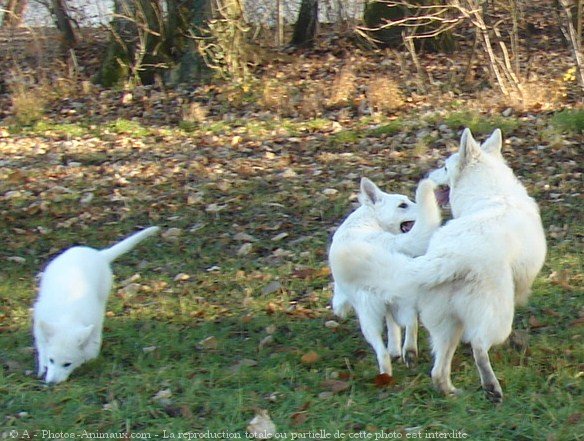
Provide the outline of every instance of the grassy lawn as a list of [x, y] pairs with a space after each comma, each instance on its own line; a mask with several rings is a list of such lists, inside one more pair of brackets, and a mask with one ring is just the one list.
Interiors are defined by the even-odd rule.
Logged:
[[[465, 392], [457, 398], [445, 398], [432, 389], [429, 374], [431, 363], [427, 334], [422, 331], [420, 361], [415, 369], [395, 364], [393, 384], [376, 384], [377, 369], [374, 354], [361, 336], [356, 319], [336, 320], [328, 305], [332, 295], [326, 257], [329, 234], [351, 209], [350, 195], [357, 190], [359, 176], [369, 176], [385, 190], [412, 194], [418, 178], [457, 144], [457, 129], [472, 120], [480, 132], [502, 123], [459, 112], [422, 121], [414, 116], [398, 123], [356, 124], [334, 134], [324, 118], [312, 124], [270, 120], [262, 126], [242, 123], [236, 128], [223, 123], [184, 130], [147, 128], [123, 122], [95, 128], [88, 124], [43, 126], [34, 130], [14, 130], [0, 139], [0, 235], [3, 246], [0, 252], [0, 438], [35, 436], [65, 439], [68, 433], [122, 433], [169, 439], [185, 431], [216, 439], [245, 438], [247, 424], [261, 410], [267, 410], [280, 439], [412, 439], [537, 440], [584, 440], [582, 247], [581, 136], [578, 131], [555, 130], [552, 119], [542, 121], [557, 142], [552, 146], [522, 119], [507, 120], [505, 138], [514, 137], [503, 153], [540, 204], [548, 237], [549, 254], [528, 306], [517, 311], [513, 341], [491, 350], [491, 360], [505, 392], [503, 405], [494, 406], [484, 398], [469, 347], [460, 346], [453, 362], [453, 382]], [[77, 243], [103, 248], [143, 226], [161, 225], [163, 235], [149, 239], [114, 264], [116, 283], [109, 301], [101, 357], [75, 371], [67, 382], [48, 388], [36, 378], [30, 316], [38, 271], [58, 251]], [[453, 136], [434, 147], [440, 124], [449, 127]], [[420, 150], [416, 134], [427, 129], [424, 148]], [[563, 130], [572, 119], [559, 116]]]

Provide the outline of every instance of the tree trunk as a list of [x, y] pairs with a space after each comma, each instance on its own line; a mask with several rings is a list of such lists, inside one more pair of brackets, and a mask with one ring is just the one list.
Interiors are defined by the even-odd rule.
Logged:
[[318, 26], [318, 0], [302, 0], [298, 18], [294, 28], [293, 36], [290, 45], [298, 47], [308, 47], [313, 46]]
[[284, 44], [284, 19], [283, 0], [276, 0], [276, 38], [275, 40], [277, 48]]
[[201, 32], [213, 16], [214, 0], [172, 0], [173, 6], [169, 3], [168, 20], [168, 26], [169, 32], [173, 32], [171, 23], [180, 23], [173, 35], [173, 43], [170, 49], [176, 64], [170, 72], [167, 79], [168, 82], [174, 84], [186, 82], [196, 82], [211, 76], [211, 71], [198, 51], [195, 39], [201, 37]]
[[9, 0], [4, 8], [4, 14], [2, 19], [2, 23], [0, 27], [5, 28], [14, 27], [18, 27], [22, 23], [24, 14], [28, 5], [28, 0]]
[[67, 48], [71, 48], [75, 46], [77, 42], [77, 39], [73, 28], [72, 21], [67, 12], [67, 8], [65, 0], [52, 0], [52, 5], [51, 12], [55, 19], [56, 25], [62, 35], [62, 39], [63, 45]]
[[96, 78], [96, 82], [108, 87], [127, 81], [153, 84], [156, 75], [168, 60], [168, 56], [163, 49], [163, 34], [162, 13], [159, 0], [114, 0], [114, 7], [115, 14], [110, 28], [112, 35], [102, 63], [102, 67]]

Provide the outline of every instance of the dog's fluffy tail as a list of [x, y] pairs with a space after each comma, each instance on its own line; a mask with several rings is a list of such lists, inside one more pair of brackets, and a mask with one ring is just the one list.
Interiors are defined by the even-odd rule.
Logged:
[[113, 261], [123, 254], [129, 251], [135, 247], [140, 242], [148, 237], [157, 233], [160, 228], [156, 226], [145, 229], [132, 235], [111, 247], [101, 250], [100, 249], [100, 254], [109, 262]]

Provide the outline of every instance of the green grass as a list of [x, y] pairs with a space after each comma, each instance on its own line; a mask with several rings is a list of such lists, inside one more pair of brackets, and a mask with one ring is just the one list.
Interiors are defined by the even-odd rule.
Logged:
[[[127, 432], [152, 434], [210, 431], [244, 435], [247, 425], [259, 409], [266, 409], [281, 436], [317, 439], [310, 431], [345, 434], [396, 435], [463, 433], [476, 440], [583, 440], [581, 364], [584, 354], [578, 318], [583, 306], [580, 290], [582, 269], [580, 200], [567, 194], [561, 204], [538, 193], [545, 224], [570, 225], [565, 235], [549, 239], [549, 255], [528, 306], [517, 311], [514, 327], [528, 336], [529, 347], [500, 346], [491, 351], [492, 363], [505, 391], [504, 403], [496, 408], [484, 398], [469, 347], [459, 346], [453, 364], [453, 382], [465, 391], [457, 398], [444, 398], [430, 386], [431, 359], [427, 333], [420, 332], [421, 357], [415, 369], [395, 364], [395, 385], [378, 388], [374, 383], [377, 371], [373, 350], [364, 342], [355, 317], [342, 320], [335, 330], [324, 325], [334, 318], [328, 307], [331, 291], [326, 255], [329, 233], [350, 210], [349, 195], [357, 190], [357, 180], [347, 176], [417, 167], [415, 153], [405, 148], [388, 163], [386, 153], [350, 148], [353, 141], [395, 134], [398, 126], [354, 127], [330, 136], [330, 125], [318, 120], [311, 122], [282, 121], [282, 129], [301, 137], [303, 142], [284, 146], [290, 153], [267, 154], [260, 142], [281, 142], [276, 121], [234, 124], [218, 121], [188, 133], [170, 129], [167, 144], [148, 137], [137, 122], [118, 122], [93, 136], [141, 136], [145, 146], [139, 150], [113, 146], [105, 154], [99, 143], [88, 144], [71, 158], [82, 166], [55, 165], [28, 146], [46, 142], [49, 153], [61, 145], [31, 133], [21, 147], [6, 155], [0, 177], [0, 194], [23, 190], [0, 201], [1, 267], [0, 274], [0, 437], [9, 437], [12, 429], [42, 436], [42, 429], [57, 432]], [[35, 298], [35, 275], [56, 252], [75, 243], [104, 248], [142, 226], [154, 224], [182, 230], [179, 240], [152, 237], [115, 263], [116, 284], [109, 301], [101, 356], [74, 372], [69, 381], [49, 388], [35, 378], [29, 310]], [[383, 184], [411, 195], [419, 172]], [[557, 157], [545, 166], [562, 180], [549, 180], [554, 192], [568, 181]], [[235, 238], [239, 232], [254, 236], [247, 253], [237, 254], [244, 242]], [[138, 273], [138, 291], [123, 291], [123, 281]], [[542, 178], [518, 167], [530, 189]], [[334, 135], [349, 147], [351, 155], [339, 155], [339, 144], [329, 142]], [[311, 364], [302, 363], [302, 356], [314, 350], [320, 358]], [[515, 148], [515, 158], [532, 156], [529, 146]], [[332, 394], [330, 380], [344, 381], [345, 389]], [[241, 145], [230, 148], [233, 134], [242, 133]], [[95, 197], [85, 206], [78, 201], [89, 191]], [[21, 167], [23, 176], [17, 179], [9, 171]], [[208, 136], [209, 130], [219, 138], [215, 145]]]
[[470, 128], [473, 133], [479, 135], [483, 135], [490, 134], [495, 128], [500, 128], [504, 134], [508, 134], [517, 128], [520, 124], [516, 118], [510, 117], [505, 117], [497, 115], [485, 116], [473, 111], [460, 111], [458, 112], [449, 113], [438, 119], [452, 129]]
[[581, 110], [565, 110], [555, 113], [551, 119], [552, 125], [560, 130], [564, 131], [579, 134], [584, 133], [584, 110], [580, 109]]

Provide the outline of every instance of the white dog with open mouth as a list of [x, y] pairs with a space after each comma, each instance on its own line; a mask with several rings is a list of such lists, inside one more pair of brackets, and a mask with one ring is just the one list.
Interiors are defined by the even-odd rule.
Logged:
[[85, 362], [98, 356], [101, 345], [103, 324], [107, 299], [113, 283], [113, 276], [110, 265], [113, 260], [132, 249], [141, 241], [157, 232], [159, 227], [150, 227], [127, 238], [112, 247], [101, 250], [80, 246], [70, 248], [51, 261], [41, 277], [39, 294], [34, 307], [34, 319], [33, 330], [38, 358], [38, 377], [45, 377], [46, 383], [58, 383], [66, 380], [73, 370]]
[[[407, 305], [384, 298], [381, 292], [371, 287], [384, 282], [385, 277], [383, 273], [378, 274], [379, 280], [363, 280], [360, 274], [354, 274], [354, 269], [359, 266], [354, 257], [361, 252], [374, 256], [386, 255], [392, 252], [402, 252], [414, 257], [424, 253], [432, 234], [439, 226], [441, 221], [439, 209], [433, 193], [434, 185], [430, 180], [423, 181], [419, 184], [416, 196], [416, 204], [403, 195], [385, 193], [367, 178], [362, 178], [359, 199], [362, 205], [350, 215], [335, 232], [329, 252], [329, 261], [334, 280], [334, 294], [332, 302], [334, 313], [344, 317], [352, 308], [356, 311], [364, 337], [375, 350], [381, 373], [392, 374], [391, 359], [401, 357], [408, 366], [413, 364], [417, 356], [417, 315], [413, 303], [408, 301]], [[388, 339], [387, 348], [383, 341], [384, 319], [387, 326]], [[405, 325], [406, 333], [402, 353], [401, 329]]]
[[386, 293], [388, 300], [404, 292], [415, 292], [421, 320], [430, 333], [434, 356], [432, 379], [435, 386], [447, 395], [457, 392], [451, 381], [451, 365], [453, 356], [461, 339], [470, 343], [483, 388], [492, 402], [502, 402], [503, 393], [489, 360], [488, 351], [494, 345], [503, 343], [511, 333], [515, 305], [526, 301], [533, 281], [543, 265], [546, 253], [546, 243], [538, 207], [503, 159], [501, 153], [501, 133], [497, 129], [481, 148], [467, 128], [462, 135], [459, 151], [448, 158], [444, 167], [431, 173], [429, 178], [438, 184], [447, 184], [450, 188], [450, 202], [454, 218], [436, 231], [430, 240], [426, 254], [413, 259], [398, 253], [380, 256], [365, 249], [354, 252], [354, 272], [364, 281], [379, 280], [379, 274], [385, 274], [384, 282], [374, 288]]

